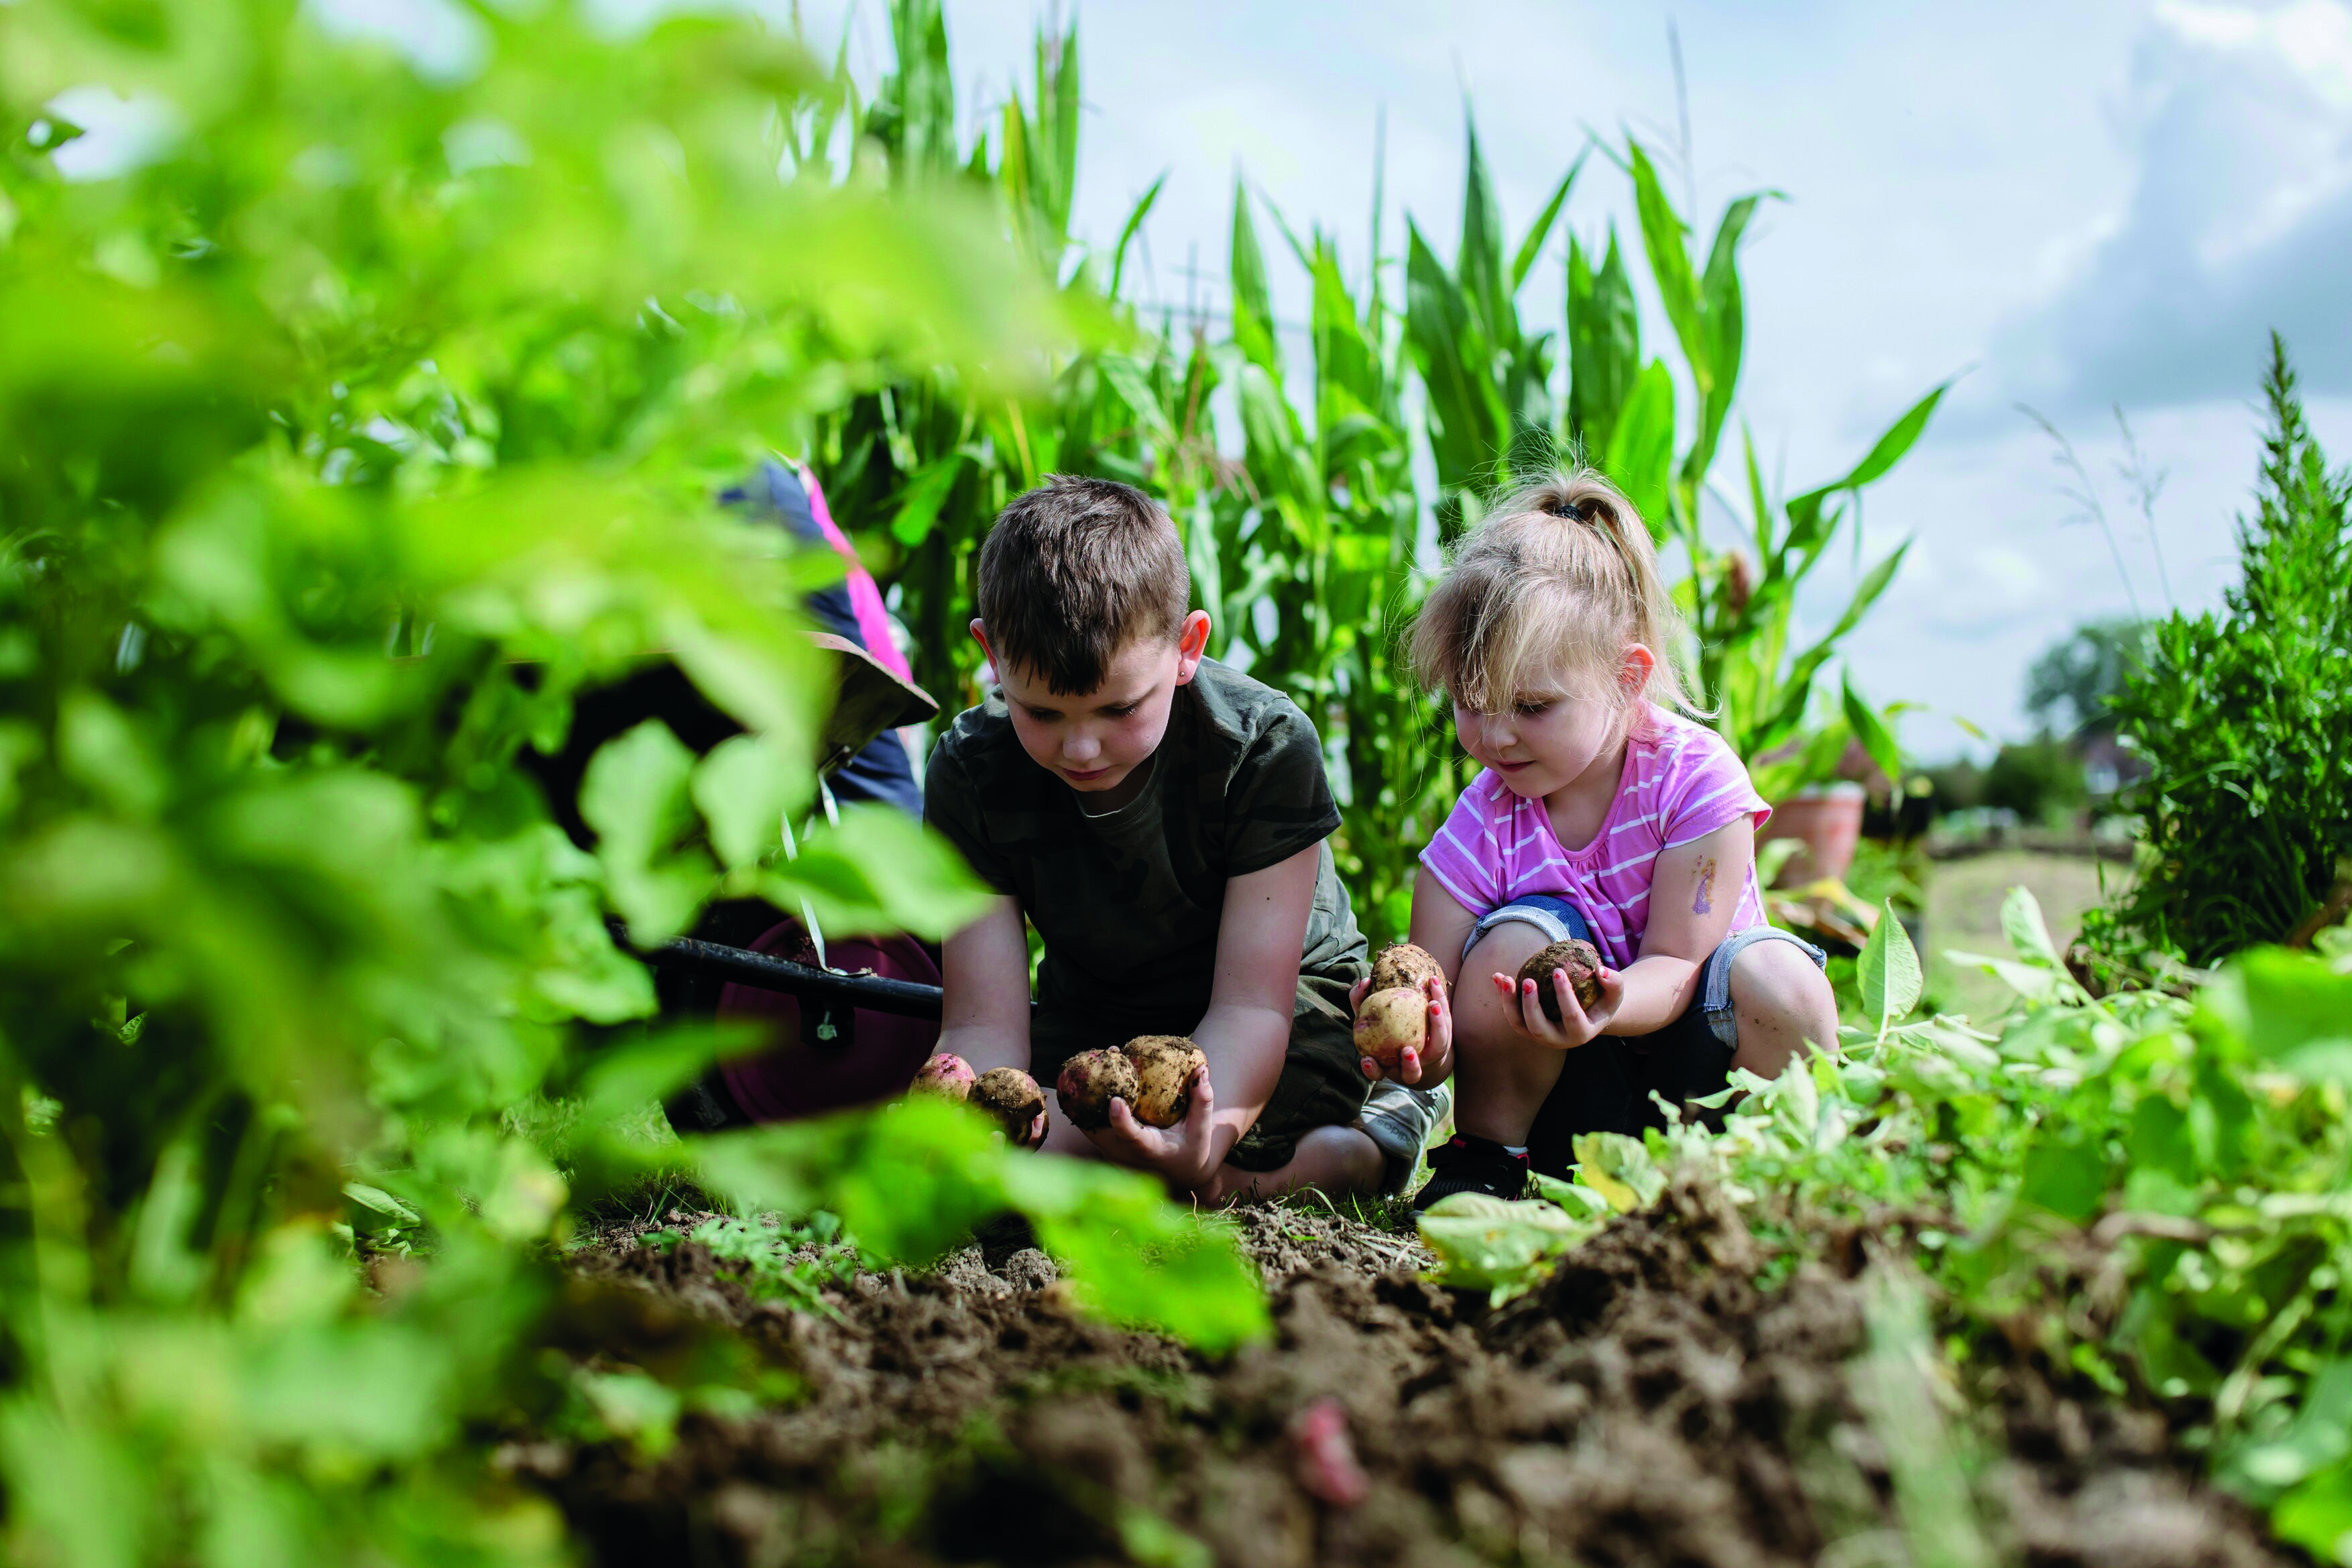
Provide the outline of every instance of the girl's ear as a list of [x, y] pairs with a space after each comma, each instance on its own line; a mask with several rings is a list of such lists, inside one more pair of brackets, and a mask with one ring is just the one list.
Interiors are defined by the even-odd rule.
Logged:
[[1623, 654], [1619, 672], [1619, 687], [1623, 699], [1629, 702], [1638, 699], [1645, 688], [1656, 664], [1655, 655], [1643, 644], [1636, 643], [1628, 645]]
[[1180, 629], [1178, 664], [1176, 684], [1181, 685], [1192, 681], [1204, 653], [1212, 624], [1207, 612], [1195, 610], [1189, 614]]

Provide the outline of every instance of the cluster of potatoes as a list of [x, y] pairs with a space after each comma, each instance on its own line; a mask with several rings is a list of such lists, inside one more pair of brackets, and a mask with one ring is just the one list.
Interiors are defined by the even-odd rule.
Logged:
[[[1184, 1118], [1206, 1066], [1205, 1055], [1186, 1037], [1141, 1036], [1118, 1048], [1079, 1052], [1065, 1064], [1055, 1089], [1065, 1113], [1076, 1126], [1095, 1131], [1110, 1125], [1110, 1102], [1123, 1098], [1137, 1119], [1158, 1129], [1173, 1126]], [[1023, 1141], [1045, 1105], [1044, 1092], [1031, 1075], [1013, 1068], [998, 1068], [976, 1076], [968, 1063], [951, 1052], [932, 1056], [918, 1072], [909, 1092], [970, 1103], [993, 1114], [1015, 1141]]]
[[[1137, 1120], [1158, 1129], [1174, 1126], [1185, 1117], [1207, 1062], [1202, 1052], [1185, 1036], [1140, 1036], [1118, 1048], [1080, 1051], [1065, 1063], [1055, 1088], [1066, 1116], [1080, 1129], [1098, 1130], [1111, 1125], [1111, 1102], [1124, 1099]], [[1384, 947], [1373, 960], [1370, 985], [1353, 1020], [1355, 1048], [1387, 1071], [1397, 1068], [1404, 1051], [1426, 1049], [1429, 999], [1425, 985], [1444, 974], [1433, 956], [1411, 943]], [[973, 1103], [997, 1118], [1012, 1139], [1024, 1142], [1045, 1107], [1044, 1092], [1033, 1077], [1015, 1068], [998, 1068], [976, 1076], [967, 1061], [950, 1052], [930, 1057], [917, 1073], [909, 1092]], [[1571, 940], [1549, 945], [1523, 965], [1517, 979], [1536, 982], [1541, 1009], [1553, 1022], [1560, 1019], [1559, 1004], [1550, 977], [1566, 970], [1580, 1005], [1590, 1007], [1599, 999], [1600, 955], [1588, 942]]]

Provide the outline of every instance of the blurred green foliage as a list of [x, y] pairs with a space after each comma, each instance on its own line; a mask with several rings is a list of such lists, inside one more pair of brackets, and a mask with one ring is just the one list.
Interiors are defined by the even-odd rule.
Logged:
[[[682, 930], [713, 895], [815, 900], [835, 929], [945, 930], [972, 907], [970, 874], [899, 818], [850, 816], [785, 859], [778, 826], [807, 807], [828, 670], [802, 635], [799, 596], [836, 570], [719, 511], [711, 491], [770, 446], [799, 447], [858, 390], [927, 372], [1017, 397], [1101, 325], [1039, 281], [985, 202], [806, 171], [792, 151], [837, 109], [827, 74], [754, 23], [677, 18], [616, 37], [561, 6], [466, 10], [474, 63], [430, 75], [389, 48], [333, 35], [291, 0], [20, 0], [0, 16], [0, 1469], [7, 1560], [45, 1564], [551, 1562], [568, 1555], [554, 1514], [488, 1466], [482, 1437], [529, 1420], [653, 1442], [709, 1401], [790, 1395], [745, 1357], [587, 1370], [556, 1249], [572, 1208], [697, 1158], [645, 1137], [647, 1102], [703, 1069], [722, 1041], [710, 1030], [646, 1030], [653, 990], [606, 921], [649, 943]], [[919, 1261], [986, 1207], [1025, 1209], [1105, 1310], [1227, 1343], [1257, 1329], [1264, 1305], [1226, 1241], [1118, 1172], [1066, 1173], [992, 1142], [977, 1118], [918, 1110], [731, 1139], [702, 1179], [758, 1170], [744, 1197], [856, 1216], [874, 1252]], [[656, 722], [606, 744], [580, 791], [590, 848], [561, 832], [526, 761], [565, 740], [576, 693], [667, 657], [745, 732], [699, 758]], [[80, 131], [58, 107], [100, 91], [147, 107], [170, 134], [122, 165], [65, 177]], [[874, 1201], [893, 1184], [939, 1199], [912, 1217]]]
[[2026, 826], [2058, 826], [2088, 799], [2084, 766], [2069, 744], [2045, 733], [2030, 741], [2002, 744], [1982, 774], [1981, 803], [1989, 808], [2011, 810]]

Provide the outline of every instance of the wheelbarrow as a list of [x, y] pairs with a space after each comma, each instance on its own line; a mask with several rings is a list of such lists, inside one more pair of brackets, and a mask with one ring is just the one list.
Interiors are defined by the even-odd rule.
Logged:
[[[687, 936], [639, 953], [654, 968], [660, 1016], [667, 1019], [747, 1019], [761, 1025], [762, 1045], [715, 1067], [688, 1096], [681, 1129], [800, 1118], [887, 1098], [902, 1091], [936, 1043], [942, 996], [936, 954], [907, 936], [827, 940], [812, 910], [786, 918], [763, 901], [740, 900], [711, 904]], [[665, 658], [582, 698], [565, 747], [536, 766], [556, 816], [580, 843], [591, 841], [575, 807], [579, 782], [598, 747], [648, 717], [661, 718], [690, 747], [700, 753], [740, 730], [734, 720], [714, 706]], [[811, 633], [832, 658], [837, 699], [820, 737], [819, 805], [829, 818], [836, 811], [832, 784], [849, 762], [891, 731], [936, 717], [937, 702], [845, 637]]]

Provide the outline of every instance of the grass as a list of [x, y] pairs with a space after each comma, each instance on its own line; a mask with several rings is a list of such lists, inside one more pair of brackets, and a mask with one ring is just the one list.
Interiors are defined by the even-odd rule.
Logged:
[[2000, 905], [2010, 888], [2023, 885], [2041, 904], [2047, 925], [2062, 951], [2075, 937], [2084, 911], [2105, 901], [2120, 869], [2095, 860], [2019, 852], [2003, 852], [1935, 863], [1927, 883], [1924, 956], [1927, 960], [1927, 994], [1937, 1007], [1980, 1022], [1998, 1017], [2014, 1002], [2014, 993], [1997, 978], [1947, 958], [1949, 949], [2005, 957], [2011, 950], [2000, 921]]

